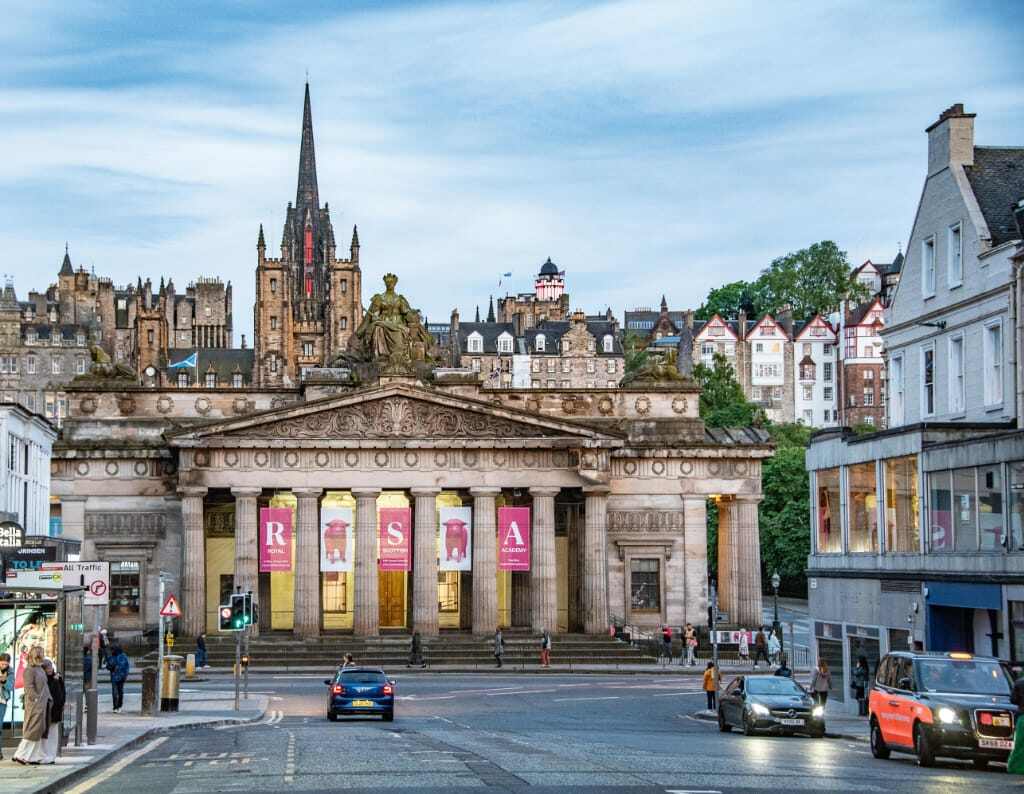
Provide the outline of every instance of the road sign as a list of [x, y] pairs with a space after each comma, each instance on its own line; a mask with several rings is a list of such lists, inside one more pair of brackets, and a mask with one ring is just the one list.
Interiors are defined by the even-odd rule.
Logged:
[[[63, 588], [85, 587], [83, 602], [85, 606], [105, 606], [109, 604], [109, 562], [56, 562], [40, 560], [26, 562], [23, 566], [18, 560], [7, 559], [6, 583], [8, 587], [30, 590], [59, 590]], [[52, 548], [46, 549], [39, 547], [40, 551], [52, 552]], [[21, 549], [19, 555], [27, 550]]]
[[180, 617], [182, 613], [179, 605], [174, 595], [170, 594], [167, 598], [159, 613], [163, 617], [171, 617], [173, 618]]
[[105, 606], [109, 604], [109, 562], [65, 562], [60, 564], [63, 569], [63, 584], [65, 588], [70, 587], [83, 586], [87, 588], [84, 594], [83, 604], [87, 606]]

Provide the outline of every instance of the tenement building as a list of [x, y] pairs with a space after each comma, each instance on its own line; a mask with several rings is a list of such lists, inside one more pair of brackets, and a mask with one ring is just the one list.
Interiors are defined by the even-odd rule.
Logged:
[[[307, 91], [298, 201], [288, 213], [287, 254], [272, 272], [261, 254], [257, 311], [268, 315], [258, 322], [255, 344], [259, 378], [238, 388], [142, 386], [110, 365], [93, 365], [89, 376], [70, 386], [70, 415], [54, 453], [52, 484], [62, 503], [65, 534], [83, 539], [82, 558], [109, 561], [124, 593], [101, 619], [123, 635], [145, 631], [157, 625], [159, 572], [170, 574], [185, 607], [180, 629], [190, 636], [217, 629], [217, 606], [234, 590], [252, 591], [260, 605], [259, 632], [290, 632], [304, 638], [335, 631], [370, 637], [388, 629], [437, 634], [442, 627], [487, 635], [499, 626], [604, 633], [613, 620], [655, 630], [660, 624], [707, 623], [706, 500], [719, 501], [719, 589], [722, 606], [735, 621], [752, 625], [762, 621], [758, 519], [762, 460], [772, 453], [766, 434], [757, 429], [707, 430], [698, 416], [699, 389], [673, 366], [651, 362], [624, 387], [574, 385], [536, 390], [486, 388], [471, 371], [452, 367], [391, 275], [361, 311], [356, 262], [341, 266], [333, 253], [329, 221], [316, 200]], [[350, 309], [332, 307], [341, 278], [349, 278]], [[318, 366], [341, 343], [335, 332], [351, 332], [343, 353], [327, 367]], [[566, 336], [604, 347], [584, 323]], [[271, 277], [286, 298], [270, 313]], [[287, 340], [303, 340], [308, 327], [312, 356]]]
[[838, 679], [832, 696], [848, 700], [850, 670], [861, 655], [874, 667], [886, 650], [916, 647], [938, 651], [966, 651], [1024, 662], [1024, 435], [1021, 406], [1021, 344], [1019, 318], [1024, 187], [1024, 148], [976, 146], [974, 140], [974, 115], [954, 104], [928, 128], [928, 167], [899, 282], [880, 333], [888, 359], [887, 430], [860, 437], [845, 430], [824, 431], [813, 437], [807, 456], [811, 485], [812, 548], [808, 568], [814, 654], [828, 661]]

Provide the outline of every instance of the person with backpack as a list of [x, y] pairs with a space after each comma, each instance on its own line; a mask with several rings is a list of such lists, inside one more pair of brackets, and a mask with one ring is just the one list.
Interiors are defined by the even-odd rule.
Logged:
[[550, 668], [550, 653], [552, 644], [550, 635], [547, 629], [544, 629], [542, 634], [541, 643], [541, 666], [545, 668]]
[[108, 653], [107, 669], [110, 671], [112, 689], [113, 713], [120, 713], [123, 707], [124, 687], [130, 668], [130, 662], [120, 645], [112, 644]]

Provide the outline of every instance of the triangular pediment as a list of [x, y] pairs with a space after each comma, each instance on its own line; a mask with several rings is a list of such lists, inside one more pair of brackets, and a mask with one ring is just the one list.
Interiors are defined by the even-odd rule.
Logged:
[[171, 445], [221, 438], [226, 441], [244, 439], [394, 441], [405, 439], [458, 440], [553, 438], [587, 440], [614, 439], [618, 437], [581, 424], [543, 417], [530, 413], [406, 384], [393, 384], [228, 420], [209, 423], [173, 434]]

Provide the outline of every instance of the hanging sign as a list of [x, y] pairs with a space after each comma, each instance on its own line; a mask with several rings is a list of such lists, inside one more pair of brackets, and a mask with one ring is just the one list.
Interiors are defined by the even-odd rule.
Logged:
[[439, 510], [440, 542], [440, 551], [438, 569], [444, 571], [471, 571], [472, 546], [472, 528], [471, 507], [444, 507]]
[[530, 507], [500, 507], [498, 511], [498, 569], [506, 571], [530, 571]]
[[261, 508], [260, 513], [259, 550], [259, 573], [271, 572], [292, 571], [292, 510], [288, 508]]
[[380, 508], [379, 513], [379, 570], [384, 571], [409, 571], [411, 567], [411, 546], [410, 542], [411, 512], [410, 508]]
[[341, 508], [321, 508], [320, 545], [320, 572], [350, 572], [354, 570], [354, 522], [353, 509], [348, 507]]

